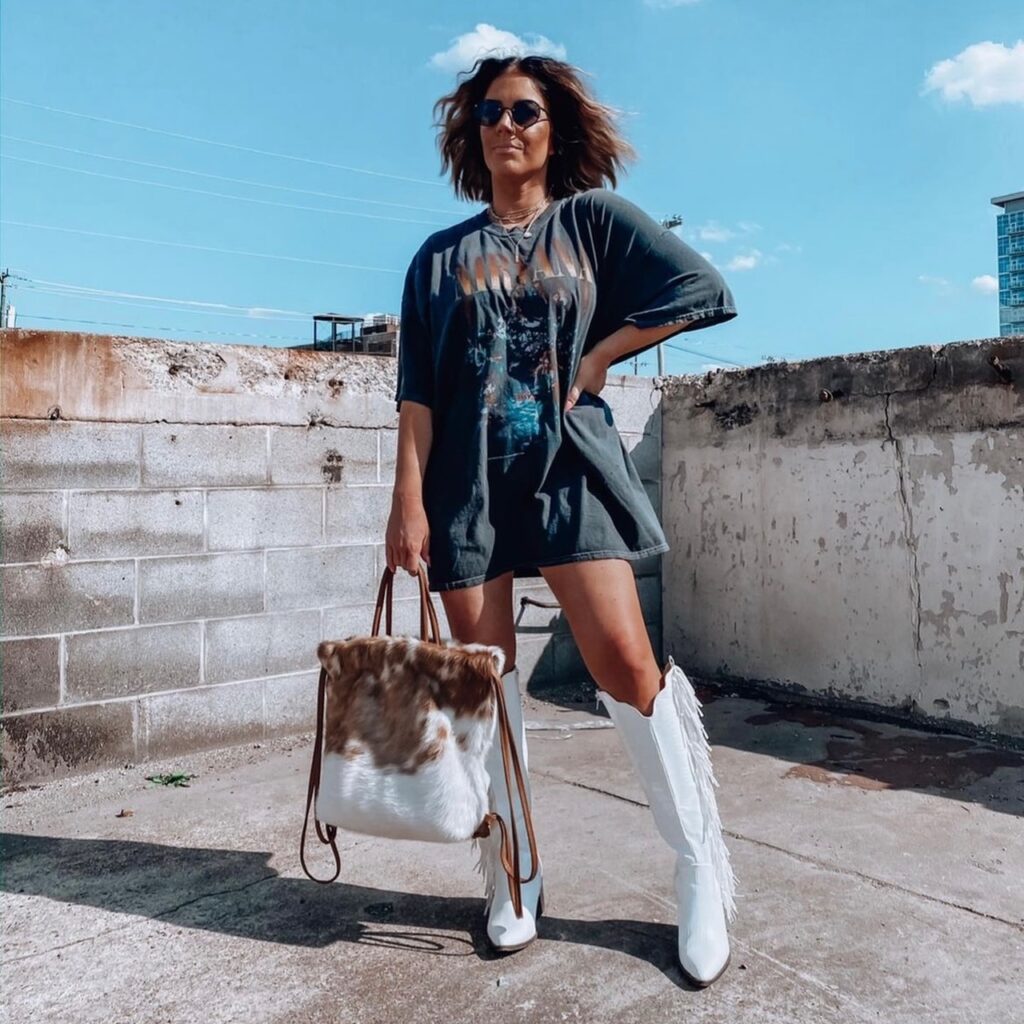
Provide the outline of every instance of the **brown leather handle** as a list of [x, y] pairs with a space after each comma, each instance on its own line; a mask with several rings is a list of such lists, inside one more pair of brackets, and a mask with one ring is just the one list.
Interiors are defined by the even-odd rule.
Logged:
[[[421, 558], [419, 570], [416, 575], [420, 593], [420, 639], [440, 645], [442, 641], [438, 617], [429, 593], [425, 564]], [[395, 572], [385, 565], [379, 586], [371, 633], [372, 637], [379, 635], [382, 614], [386, 616], [386, 635], [393, 636], [393, 587]]]

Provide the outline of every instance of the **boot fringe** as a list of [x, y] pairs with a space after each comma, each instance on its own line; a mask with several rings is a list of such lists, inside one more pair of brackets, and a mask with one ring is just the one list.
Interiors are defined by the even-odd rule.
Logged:
[[482, 878], [484, 884], [485, 902], [485, 910], [489, 911], [495, 893], [496, 873], [499, 859], [497, 845], [500, 840], [500, 835], [493, 834], [487, 837], [475, 839], [473, 843], [473, 849], [477, 856], [475, 870]]
[[669, 670], [666, 674], [666, 684], [671, 686], [675, 708], [681, 725], [696, 784], [704, 822], [702, 841], [709, 849], [727, 920], [732, 922], [736, 916], [735, 896], [736, 882], [728, 850], [723, 839], [721, 822], [714, 791], [718, 786], [711, 759], [711, 750], [704, 724], [701, 704], [684, 672], [668, 657]]

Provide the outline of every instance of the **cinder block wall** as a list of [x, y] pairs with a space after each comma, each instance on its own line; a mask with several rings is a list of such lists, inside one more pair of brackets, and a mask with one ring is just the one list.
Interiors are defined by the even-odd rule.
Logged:
[[[31, 331], [0, 331], [3, 378], [2, 467], [2, 766], [5, 785], [312, 728], [319, 639], [369, 632], [380, 573], [395, 457], [394, 359]], [[585, 687], [586, 673], [560, 610], [521, 603], [523, 597], [553, 601], [542, 579], [516, 582], [519, 661], [531, 688]], [[658, 395], [649, 381], [611, 377], [606, 394], [657, 509], [660, 504], [660, 431]], [[660, 566], [657, 557], [638, 566], [638, 583], [653, 642], [660, 647]], [[418, 633], [418, 601], [413, 580], [401, 573], [396, 588], [396, 632]]]
[[961, 730], [1024, 738], [1024, 338], [983, 341], [767, 366], [666, 381], [663, 392], [665, 524], [672, 550], [664, 559], [665, 640], [680, 662], [706, 676], [728, 681], [763, 683], [809, 697], [854, 702]]

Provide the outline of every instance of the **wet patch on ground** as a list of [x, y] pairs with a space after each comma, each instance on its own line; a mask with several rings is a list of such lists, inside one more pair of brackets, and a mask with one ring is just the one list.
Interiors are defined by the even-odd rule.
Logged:
[[851, 786], [867, 790], [901, 789], [962, 790], [990, 777], [1001, 769], [1014, 769], [1024, 774], [1024, 753], [991, 747], [967, 737], [922, 732], [835, 715], [823, 709], [772, 704], [767, 710], [744, 718], [747, 724], [761, 727], [788, 723], [824, 731], [817, 734], [824, 739], [825, 756], [794, 765], [786, 774], [787, 778], [806, 779], [820, 784]]

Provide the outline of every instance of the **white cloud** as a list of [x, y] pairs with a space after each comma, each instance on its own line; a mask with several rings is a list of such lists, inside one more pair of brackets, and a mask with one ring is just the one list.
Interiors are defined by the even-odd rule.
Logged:
[[954, 58], [937, 62], [926, 75], [923, 92], [939, 91], [946, 101], [954, 102], [967, 98], [975, 108], [1002, 103], [1024, 103], [1024, 40], [1020, 40], [1012, 47], [989, 41], [970, 45]]
[[943, 295], [947, 295], [955, 292], [955, 287], [950, 280], [940, 276], [919, 274], [917, 280], [922, 284], [934, 290], [936, 294]]
[[478, 23], [474, 30], [455, 38], [448, 49], [434, 54], [429, 61], [430, 66], [443, 71], [456, 73], [470, 70], [477, 60], [484, 57], [522, 56], [527, 54], [551, 57], [560, 60], [566, 60], [566, 48], [541, 35], [530, 34], [521, 37], [486, 23]]
[[741, 271], [752, 270], [762, 263], [763, 255], [759, 249], [751, 249], [745, 253], [739, 253], [732, 258], [727, 265], [727, 270], [732, 271]]
[[994, 294], [998, 292], [998, 280], [995, 276], [986, 274], [975, 277], [970, 284], [974, 290], [983, 294]]
[[736, 236], [736, 232], [731, 229], [719, 224], [715, 221], [710, 221], [696, 229], [696, 237], [702, 241], [719, 242], [725, 242], [730, 240]]
[[802, 252], [802, 246], [798, 244], [784, 243], [779, 243], [776, 247], [776, 252], [799, 254]]
[[703, 251], [699, 254], [712, 265], [718, 267], [711, 253]]
[[727, 242], [738, 237], [752, 234], [761, 230], [761, 225], [751, 221], [739, 221], [734, 228], [723, 225], [714, 220], [710, 220], [696, 228], [691, 237], [695, 240], [717, 243]]

